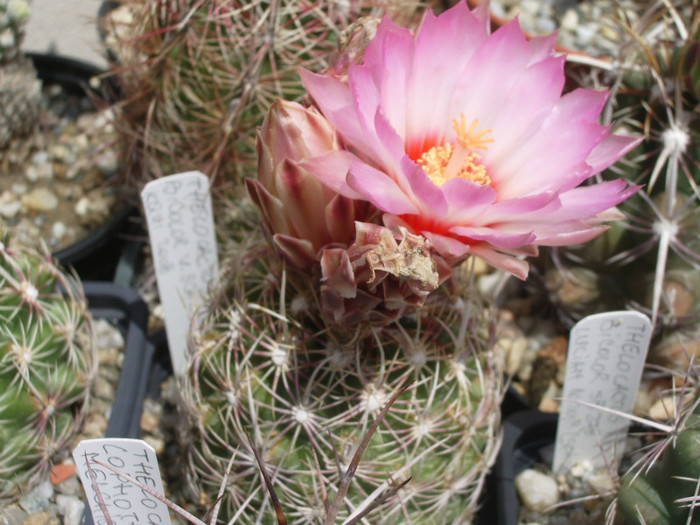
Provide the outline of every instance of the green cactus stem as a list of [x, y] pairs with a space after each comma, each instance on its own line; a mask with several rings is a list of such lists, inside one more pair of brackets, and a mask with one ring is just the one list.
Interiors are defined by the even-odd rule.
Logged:
[[45, 476], [55, 459], [67, 454], [80, 426], [96, 371], [91, 319], [78, 281], [62, 272], [48, 254], [14, 244], [6, 235], [0, 233], [0, 500], [16, 498]]

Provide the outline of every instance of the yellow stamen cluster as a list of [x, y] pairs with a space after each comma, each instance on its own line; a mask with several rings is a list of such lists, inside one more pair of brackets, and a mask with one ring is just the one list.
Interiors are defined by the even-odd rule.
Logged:
[[472, 181], [482, 185], [490, 185], [492, 181], [487, 172], [486, 167], [480, 163], [481, 156], [474, 151], [478, 149], [486, 150], [488, 143], [493, 142], [493, 139], [483, 138], [492, 131], [488, 129], [477, 133], [478, 119], [473, 120], [468, 130], [465, 117], [462, 113], [458, 122], [455, 118], [453, 122], [457, 137], [456, 144], [448, 143], [433, 147], [423, 153], [417, 162], [424, 170], [431, 181], [439, 187], [454, 178], [460, 178]]

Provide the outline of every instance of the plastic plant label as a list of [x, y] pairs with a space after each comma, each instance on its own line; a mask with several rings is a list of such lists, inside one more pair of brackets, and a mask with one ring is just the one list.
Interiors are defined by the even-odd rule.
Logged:
[[164, 493], [155, 450], [146, 442], [136, 439], [114, 438], [82, 440], [73, 451], [73, 457], [89, 503], [95, 525], [106, 525], [111, 522], [115, 525], [167, 525], [171, 523], [167, 505], [142, 489], [139, 484], [160, 495]]
[[594, 407], [584, 406], [582, 402], [623, 413], [630, 413], [634, 406], [651, 337], [652, 327], [648, 318], [639, 312], [629, 311], [617, 311], [588, 316], [577, 323], [571, 331], [568, 350], [563, 399], [560, 410], [553, 465], [554, 473], [566, 472], [576, 463], [587, 460], [594, 469], [605, 468], [607, 463], [616, 467], [624, 451], [624, 444], [630, 421], [624, 417]]
[[193, 314], [200, 301], [206, 296], [209, 285], [218, 273], [218, 257], [211, 198], [208, 178], [200, 172], [193, 171], [168, 176], [147, 183], [141, 194], [146, 216], [160, 299], [165, 311], [166, 332], [174, 374], [183, 374], [186, 364], [187, 338]]

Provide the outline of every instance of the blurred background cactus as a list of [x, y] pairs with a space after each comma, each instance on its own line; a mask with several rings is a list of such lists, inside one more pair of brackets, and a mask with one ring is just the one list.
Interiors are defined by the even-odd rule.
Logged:
[[14, 137], [26, 134], [34, 127], [40, 111], [41, 91], [41, 84], [31, 61], [24, 56], [21, 49], [26, 24], [30, 14], [30, 7], [27, 0], [0, 0], [0, 149], [6, 148]]
[[623, 176], [643, 188], [619, 207], [628, 220], [615, 223], [606, 234], [586, 245], [553, 250], [542, 260], [543, 281], [553, 303], [563, 319], [570, 323], [587, 314], [632, 306], [649, 314], [663, 332], [697, 320], [700, 290], [696, 279], [689, 278], [700, 268], [700, 239], [696, 233], [700, 222], [700, 145], [700, 10], [697, 2], [638, 2], [640, 9], [618, 9], [617, 25], [624, 38], [618, 54], [604, 69], [593, 70], [578, 80], [593, 86], [613, 85], [605, 120], [628, 133], [643, 135], [647, 140], [610, 170], [615, 177]]
[[152, 179], [182, 171], [199, 170], [209, 175], [216, 185], [231, 184], [238, 187], [243, 178], [255, 173], [255, 128], [262, 123], [264, 114], [275, 98], [298, 99], [304, 94], [297, 72], [298, 66], [317, 71], [325, 70], [342, 44], [344, 32], [362, 15], [381, 15], [388, 10], [399, 18], [416, 20], [427, 2], [418, 1], [374, 0], [348, 2], [296, 0], [238, 2], [231, 0], [200, 0], [193, 2], [182, 0], [123, 0], [111, 3], [114, 8], [101, 18], [106, 44], [114, 59], [113, 72], [119, 79], [125, 98], [119, 109], [119, 124], [124, 138], [123, 165], [132, 181], [139, 186]]
[[92, 383], [96, 374], [96, 358], [93, 343], [92, 323], [79, 282], [59, 269], [49, 255], [14, 243], [6, 234], [0, 233], [0, 501], [17, 497], [46, 476], [53, 461], [69, 454], [86, 408]]
[[[182, 441], [187, 450], [189, 497], [207, 506], [213, 504], [223, 483], [222, 518], [242, 523], [274, 523], [274, 511], [247, 439], [249, 434], [268, 471], [289, 523], [323, 523], [328, 508], [364, 435], [389, 399], [403, 386], [411, 385], [397, 400], [365, 450], [339, 517], [349, 518], [378, 504], [378, 510], [367, 519], [384, 523], [467, 523], [473, 518], [482, 484], [499, 445], [500, 402], [502, 391], [498, 360], [493, 351], [494, 322], [490, 311], [465, 298], [473, 296], [469, 287], [455, 276], [418, 307], [408, 310], [403, 318], [380, 326], [362, 322], [353, 333], [335, 330], [321, 316], [317, 281], [303, 272], [286, 267], [261, 235], [228, 258], [228, 272], [192, 337], [193, 356], [181, 386], [183, 418]], [[410, 478], [403, 489], [383, 500], [387, 492]]]

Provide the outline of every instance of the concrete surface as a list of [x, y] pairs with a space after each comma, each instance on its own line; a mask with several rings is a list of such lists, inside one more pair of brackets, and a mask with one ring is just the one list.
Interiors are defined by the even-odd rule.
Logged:
[[31, 0], [30, 4], [32, 9], [26, 32], [25, 42], [23, 47], [24, 51], [47, 52], [52, 52], [73, 58], [81, 59], [99, 66], [105, 66], [106, 62], [103, 57], [96, 25], [97, 14], [102, 0]]

